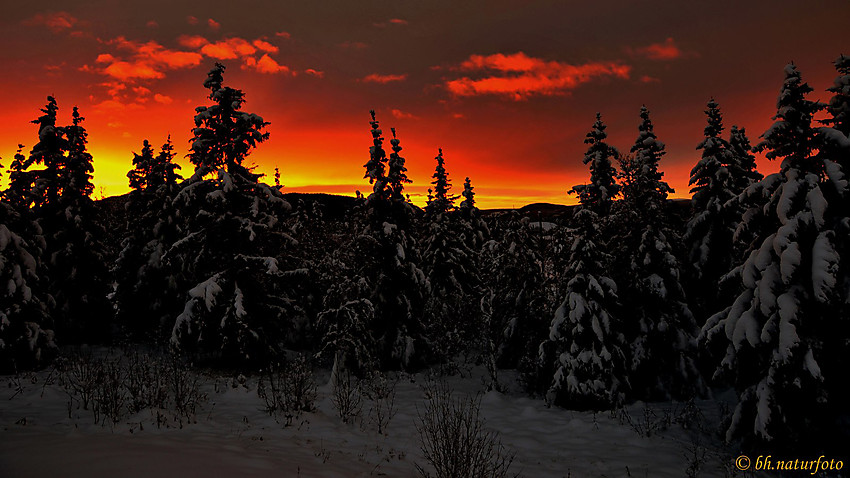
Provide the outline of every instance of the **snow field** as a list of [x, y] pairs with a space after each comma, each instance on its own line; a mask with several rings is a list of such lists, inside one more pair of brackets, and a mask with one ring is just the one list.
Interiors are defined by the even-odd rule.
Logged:
[[[0, 477], [84, 476], [88, 478], [170, 476], [322, 477], [417, 476], [415, 464], [430, 469], [422, 454], [416, 423], [426, 404], [423, 388], [430, 374], [396, 376], [394, 412], [384, 435], [376, 433], [371, 401], [364, 397], [361, 417], [348, 424], [342, 422], [333, 405], [329, 370], [314, 372], [314, 380], [319, 383], [315, 411], [302, 413], [287, 427], [264, 411], [264, 402], [258, 397], [256, 376], [243, 381], [204, 373], [199, 385], [206, 397], [191, 423], [157, 427], [154, 411], [146, 410], [125, 417], [114, 425], [95, 424], [91, 412], [73, 406], [69, 418], [68, 395], [49, 371], [16, 377], [4, 376], [0, 410]], [[698, 454], [703, 455], [700, 477], [729, 477], [731, 458], [724, 454], [715, 433], [694, 434], [683, 428], [680, 419], [688, 409], [684, 403], [635, 404], [619, 411], [594, 414], [547, 407], [542, 400], [525, 397], [514, 384], [505, 395], [496, 391], [482, 392], [485, 370], [469, 367], [459, 375], [441, 378], [457, 395], [482, 393], [480, 406], [486, 429], [498, 431], [503, 445], [516, 456], [509, 472], [528, 477], [684, 477], [689, 464], [688, 449], [696, 441], [689, 437], [699, 436]], [[708, 427], [718, 424], [719, 402], [701, 401], [690, 412]], [[506, 372], [503, 383], [515, 383], [515, 377]]]

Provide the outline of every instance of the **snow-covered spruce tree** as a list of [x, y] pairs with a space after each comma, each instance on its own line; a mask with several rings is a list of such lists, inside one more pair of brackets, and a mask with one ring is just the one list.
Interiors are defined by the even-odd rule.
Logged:
[[153, 149], [148, 140], [145, 139], [140, 153], [133, 153], [134, 156], [132, 162], [134, 168], [127, 173], [129, 181], [129, 185], [133, 192], [140, 191], [145, 191], [147, 188], [147, 179], [151, 174], [152, 166], [154, 159], [154, 154]]
[[850, 57], [841, 54], [835, 61], [834, 65], [838, 73], [833, 86], [827, 90], [834, 94], [826, 108], [830, 117], [826, 120], [839, 134], [827, 129], [820, 130], [828, 134], [822, 149], [827, 176], [824, 194], [830, 206], [830, 212], [836, 233], [836, 250], [841, 258], [840, 268], [843, 285], [839, 285], [848, 299], [841, 313], [842, 317], [850, 316], [850, 197], [846, 186], [850, 178], [850, 145], [847, 141], [850, 136]]
[[610, 159], [619, 157], [619, 151], [605, 142], [608, 134], [604, 131], [607, 127], [602, 120], [601, 113], [596, 113], [596, 120], [590, 132], [588, 132], [584, 141], [589, 146], [583, 159], [583, 164], [590, 164], [590, 183], [574, 186], [568, 193], [577, 195], [584, 208], [590, 209], [603, 218], [610, 212], [613, 199], [620, 194], [620, 186], [616, 181], [616, 172]]
[[552, 320], [548, 339], [541, 344], [539, 350], [542, 371], [553, 371], [546, 394], [548, 402], [576, 409], [608, 410], [623, 402], [628, 388], [628, 373], [625, 352], [628, 348], [619, 323], [615, 317], [618, 304], [616, 284], [606, 274], [606, 255], [600, 247], [600, 218], [591, 208], [595, 200], [587, 196], [587, 208], [584, 203], [573, 218], [576, 230], [566, 275], [569, 279], [566, 289], [566, 296]]
[[712, 98], [706, 105], [707, 124], [704, 130], [705, 138], [697, 146], [697, 150], [702, 150], [702, 156], [692, 170], [689, 183], [692, 187], [691, 213], [683, 239], [688, 249], [688, 259], [694, 279], [693, 290], [698, 291], [699, 309], [713, 312], [729, 303], [728, 297], [737, 291], [724, 288], [720, 278], [730, 270], [735, 259], [733, 237], [743, 212], [735, 199], [741, 191], [741, 186], [749, 184], [749, 178], [742, 176], [744, 172], [733, 153], [730, 144], [721, 137], [723, 128], [722, 117], [718, 104]]
[[464, 183], [464, 191], [460, 194], [464, 199], [460, 202], [459, 208], [463, 218], [467, 219], [481, 214], [475, 204], [476, 202], [474, 198], [475, 194], [470, 178], [466, 176]]
[[748, 255], [754, 250], [759, 248], [764, 239], [776, 229], [776, 218], [768, 215], [772, 193], [778, 176], [774, 176], [768, 180], [755, 169], [755, 156], [751, 154], [753, 150], [743, 128], [736, 130], [733, 126], [730, 138], [730, 151], [739, 169], [743, 174], [739, 175], [740, 184], [735, 185], [739, 194], [733, 201], [742, 213], [737, 228], [733, 237], [735, 248], [735, 261], [736, 267], [722, 279], [740, 283], [740, 268]]
[[520, 217], [518, 212], [512, 211], [499, 216], [491, 227], [492, 238], [484, 244], [480, 261], [480, 271], [482, 288], [480, 306], [484, 331], [481, 335], [482, 345], [490, 369], [527, 367], [537, 363], [536, 352], [538, 346], [548, 332], [548, 320], [544, 318], [550, 311], [542, 290], [544, 284], [543, 265], [537, 236], [530, 230], [528, 217]]
[[732, 125], [730, 132], [730, 137], [728, 147], [728, 152], [730, 156], [730, 172], [735, 179], [733, 192], [739, 195], [747, 188], [754, 183], [763, 179], [763, 175], [758, 171], [756, 166], [755, 157], [752, 153], [752, 147], [749, 138], [747, 137], [745, 128]]
[[[35, 367], [55, 353], [56, 346], [53, 340], [53, 331], [47, 312], [47, 305], [43, 300], [39, 274], [41, 267], [39, 261], [43, 246], [38, 225], [33, 221], [28, 207], [19, 209], [7, 197], [8, 191], [0, 192], [0, 285], [0, 369], [0, 373], [14, 373], [20, 370]], [[20, 163], [24, 159], [19, 150], [15, 160]]]
[[477, 287], [475, 273], [474, 253], [465, 241], [461, 231], [463, 227], [454, 205], [456, 197], [450, 193], [451, 186], [441, 148], [439, 150], [433, 177], [433, 196], [425, 208], [422, 232], [423, 239], [422, 268], [431, 284], [425, 307], [425, 322], [439, 359], [450, 360], [462, 350], [476, 329], [474, 318], [476, 310], [472, 308]]
[[466, 177], [464, 184], [464, 191], [460, 194], [464, 198], [458, 208], [460, 215], [460, 232], [467, 247], [474, 252], [475, 256], [474, 263], [479, 264], [477, 257], [483, 245], [490, 236], [490, 232], [486, 222], [481, 218], [481, 213], [476, 204], [474, 188], [469, 177]]
[[178, 180], [183, 178], [176, 172], [181, 167], [174, 162], [173, 146], [169, 138], [155, 157], [149, 142], [145, 140], [140, 154], [134, 153], [134, 169], [127, 173], [131, 190], [125, 206], [129, 218], [119, 254], [113, 269], [116, 286], [113, 296], [118, 322], [123, 334], [134, 339], [163, 339], [170, 330], [171, 324], [166, 322], [178, 313], [183, 303], [181, 291], [177, 290], [177, 284], [162, 262], [162, 257], [166, 249], [177, 240], [180, 230], [180, 222], [177, 211], [170, 205], [179, 189]]
[[427, 362], [431, 353], [422, 318], [423, 301], [429, 289], [427, 278], [418, 266], [419, 258], [416, 241], [412, 234], [414, 213], [413, 206], [404, 198], [403, 189], [406, 178], [403, 158], [397, 154], [401, 151], [397, 138], [392, 141], [396, 156], [389, 163], [383, 145], [384, 138], [375, 114], [371, 111], [371, 136], [370, 159], [364, 166], [374, 191], [365, 200], [365, 226], [357, 239], [358, 249], [362, 251], [363, 270], [361, 274], [371, 287], [368, 299], [374, 307], [374, 318], [370, 328], [376, 344], [375, 359], [383, 369], [413, 368]]
[[620, 273], [615, 279], [620, 287], [620, 294], [624, 307], [622, 319], [627, 340], [630, 344], [631, 370], [629, 378], [634, 398], [647, 400], [689, 396], [702, 385], [692, 357], [697, 329], [694, 318], [687, 304], [681, 282], [680, 266], [671, 246], [672, 233], [666, 223], [666, 202], [668, 193], [674, 192], [662, 179], [664, 174], [658, 170], [659, 161], [665, 153], [663, 143], [657, 140], [648, 110], [643, 106], [640, 115], [639, 135], [623, 168], [627, 173], [622, 188], [624, 199], [618, 204], [617, 227], [623, 232], [608, 244], [615, 244]]
[[[39, 198], [39, 192], [36, 187], [39, 171], [26, 169], [31, 165], [28, 158], [23, 154], [24, 144], [19, 144], [16, 153], [8, 171], [9, 175], [9, 186], [7, 190], [3, 192], [4, 199], [16, 209], [21, 214], [34, 221], [34, 212], [33, 208]], [[41, 250], [45, 249], [42, 245]]]
[[454, 203], [457, 197], [449, 193], [452, 187], [445, 166], [445, 161], [442, 154], [442, 149], [438, 148], [438, 154], [435, 158], [437, 164], [432, 178], [435, 180], [430, 183], [435, 187], [432, 188], [433, 194], [426, 205], [425, 210], [428, 215], [435, 216], [445, 214], [455, 209]]
[[[826, 107], [828, 118], [822, 122], [832, 126], [833, 130], [821, 130], [827, 134], [822, 147], [826, 168], [830, 171], [829, 176], [830, 180], [826, 185], [824, 193], [828, 203], [833, 207], [836, 215], [842, 218], [836, 231], [839, 237], [847, 237], [850, 233], [850, 218], [844, 222], [844, 218], [850, 217], [850, 196], [845, 193], [844, 183], [850, 174], [850, 154], [848, 154], [846, 141], [850, 133], [850, 57], [841, 54], [835, 61], [834, 65], [838, 73], [833, 86], [827, 89], [834, 94]], [[839, 249], [842, 257], [850, 257], [850, 249], [845, 253], [842, 245]], [[850, 243], [845, 245], [850, 248]], [[850, 241], [840, 241], [846, 243]]]
[[91, 198], [94, 186], [91, 180], [94, 169], [92, 155], [87, 151], [88, 135], [82, 124], [84, 120], [75, 105], [72, 112], [72, 124], [64, 128], [68, 143], [68, 155], [60, 177], [62, 191], [57, 205], [49, 208], [50, 216], [41, 215], [47, 242], [50, 272], [50, 289], [64, 323], [79, 331], [79, 336], [68, 335], [66, 340], [75, 340], [100, 342], [111, 339], [113, 312], [107, 298], [109, 287], [109, 270], [106, 261], [105, 231], [100, 221], [100, 210]]
[[702, 330], [700, 341], [725, 343], [728, 351], [718, 367], [717, 375], [730, 377], [739, 394], [739, 401], [727, 432], [727, 440], [740, 436], [750, 441], [771, 442], [772, 446], [791, 445], [796, 450], [803, 446], [819, 449], [827, 445], [848, 397], [846, 380], [848, 335], [847, 316], [840, 313], [848, 296], [842, 280], [836, 242], [843, 240], [836, 234], [835, 225], [847, 219], [835, 215], [834, 206], [825, 200], [825, 184], [840, 184], [846, 195], [847, 183], [825, 152], [835, 153], [823, 145], [838, 132], [830, 128], [814, 128], [812, 117], [826, 105], [805, 99], [811, 89], [802, 79], [795, 65], [789, 64], [785, 69], [785, 80], [777, 102], [776, 122], [762, 135], [763, 141], [756, 147], [772, 160], [781, 159], [780, 169], [749, 189], [761, 191], [769, 200], [764, 207], [765, 215], [772, 219], [773, 230], [748, 257], [741, 270], [743, 290], [730, 308], [711, 317]]
[[51, 317], [57, 334], [65, 343], [101, 342], [110, 337], [111, 310], [106, 298], [108, 271], [104, 262], [103, 228], [99, 224], [97, 207], [90, 197], [93, 187], [91, 181], [92, 157], [87, 150], [87, 133], [82, 124], [84, 119], [74, 107], [72, 117], [72, 124], [64, 127], [56, 126], [58, 108], [54, 97], [48, 97], [48, 104], [42, 111], [43, 115], [32, 122], [39, 125], [39, 141], [33, 148], [28, 159], [13, 164], [12, 187], [18, 200], [30, 195], [34, 214], [42, 231], [45, 242], [44, 264], [46, 269], [44, 277]]
[[[31, 151], [29, 157], [18, 170], [28, 172], [26, 179], [32, 181], [31, 186], [33, 190], [33, 206], [38, 210], [47, 204], [57, 204], [61, 191], [60, 175], [65, 163], [68, 144], [63, 127], [57, 125], [58, 106], [54, 97], [48, 96], [46, 106], [41, 110], [44, 114], [31, 122], [38, 125], [38, 134], [39, 140]], [[31, 170], [34, 165], [41, 166], [41, 169]], [[23, 188], [24, 177], [19, 177]]]
[[199, 358], [241, 363], [254, 363], [279, 354], [285, 345], [292, 344], [303, 325], [303, 315], [294, 289], [296, 280], [308, 271], [294, 268], [298, 261], [284, 254], [291, 240], [279, 220], [291, 209], [278, 190], [257, 181], [260, 177], [242, 164], [246, 156], [270, 135], [264, 130], [268, 124], [258, 115], [240, 111], [245, 101], [241, 90], [223, 86], [224, 65], [216, 63], [204, 84], [210, 91], [211, 106], [197, 107], [189, 157], [195, 168], [193, 176], [184, 182], [172, 203], [186, 219], [183, 234], [164, 254], [164, 259], [178, 279], [178, 285], [189, 289], [183, 312], [177, 317], [172, 329], [171, 344], [176, 350], [192, 354]]
[[316, 327], [322, 338], [320, 356], [332, 357], [334, 374], [346, 370], [364, 376], [376, 368], [376, 344], [372, 328], [375, 315], [375, 308], [369, 299], [370, 289], [367, 279], [360, 274], [356, 249], [357, 244], [345, 243], [331, 251], [318, 266], [320, 282], [328, 288], [322, 297], [322, 311], [317, 314]]
[[834, 61], [834, 65], [839, 74], [836, 78], [832, 87], [827, 89], [834, 94], [826, 108], [831, 117], [824, 122], [847, 136], [850, 136], [850, 57], [842, 54]]
[[403, 193], [404, 184], [413, 183], [406, 175], [407, 169], [405, 165], [405, 159], [399, 154], [402, 149], [400, 145], [400, 141], [396, 136], [395, 128], [391, 128], [391, 132], [393, 137], [390, 141], [392, 151], [387, 162], [387, 181], [390, 192], [391, 199], [395, 201], [404, 201], [405, 197]]

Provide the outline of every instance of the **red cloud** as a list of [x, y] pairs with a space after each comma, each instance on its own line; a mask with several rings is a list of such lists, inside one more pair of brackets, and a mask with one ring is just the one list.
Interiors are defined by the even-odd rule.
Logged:
[[463, 71], [495, 71], [503, 74], [474, 79], [467, 77], [446, 81], [445, 86], [454, 96], [471, 96], [491, 94], [508, 96], [515, 100], [522, 100], [534, 95], [557, 95], [562, 94], [596, 78], [606, 77], [629, 78], [631, 67], [617, 62], [598, 62], [576, 65], [554, 61], [548, 61], [528, 56], [521, 51], [515, 54], [473, 55], [456, 68]]
[[[508, 55], [500, 54], [495, 54], [486, 56], [480, 55], [472, 55], [460, 65], [459, 69], [467, 71], [473, 70], [490, 69], [506, 72], [526, 72], [545, 67], [546, 62], [542, 60], [528, 56], [522, 52]], [[556, 62], [549, 62], [555, 65], [560, 65]]]
[[186, 17], [187, 21], [190, 25], [196, 25], [199, 21], [197, 17], [190, 15]]
[[373, 74], [369, 74], [360, 81], [367, 82], [371, 82], [384, 84], [392, 82], [404, 81], [407, 77], [407, 74], [395, 75], [391, 74], [389, 75]]
[[213, 30], [218, 30], [221, 26], [222, 25], [211, 18], [210, 17], [207, 21], [209, 27]]
[[207, 39], [201, 36], [197, 35], [181, 35], [178, 39], [178, 43], [181, 45], [189, 48], [198, 49], [210, 42]]
[[397, 119], [414, 119], [417, 117], [416, 116], [410, 113], [397, 109], [392, 109], [391, 112], [392, 116]]
[[157, 94], [154, 95], [154, 100], [159, 103], [164, 104], [169, 104], [173, 102], [173, 100], [171, 97], [157, 93]]
[[24, 24], [29, 25], [43, 25], [45, 26], [55, 33], [72, 28], [75, 25], [80, 21], [68, 12], [61, 11], [63, 12], [53, 12], [44, 14], [40, 13], [24, 21]]
[[145, 79], [157, 79], [164, 78], [164, 73], [156, 69], [152, 66], [148, 64], [137, 62], [115, 61], [101, 71], [102, 73], [120, 80]]
[[662, 43], [656, 43], [643, 47], [638, 48], [633, 52], [638, 56], [642, 56], [654, 60], [671, 60], [681, 58], [685, 56], [683, 52], [675, 43], [673, 38], [669, 37]]
[[281, 31], [275, 33], [275, 36], [280, 37], [285, 39], [289, 39], [291, 38], [291, 34], [287, 32], [283, 31]]
[[252, 55], [258, 50], [247, 41], [241, 38], [234, 37], [219, 41], [215, 43], [210, 43], [205, 45], [201, 48], [201, 52], [205, 55], [212, 58], [223, 60], [240, 58], [239, 57]]
[[309, 75], [315, 76], [319, 78], [323, 78], [324, 76], [324, 72], [310, 68], [311, 69], [306, 69], [304, 72]]
[[150, 41], [145, 43], [140, 43], [129, 41], [121, 36], [109, 43], [115, 44], [118, 48], [132, 51], [136, 59], [157, 65], [161, 65], [173, 69], [197, 66], [202, 60], [202, 56], [195, 52], [171, 50], [165, 48], [160, 44], [154, 41]]
[[384, 28], [388, 26], [388, 24], [395, 25], [407, 25], [408, 23], [406, 20], [397, 18], [393, 18], [391, 19], [390, 19], [386, 22], [377, 22], [373, 23], [373, 26], [380, 28]]
[[276, 53], [280, 50], [278, 47], [266, 41], [259, 39], [253, 41], [253, 45], [258, 49], [265, 52], [270, 53]]
[[273, 74], [276, 73], [287, 73], [291, 71], [287, 66], [279, 64], [267, 54], [265, 54], [258, 60], [252, 57], [248, 57], [246, 60], [246, 66], [252, 68], [261, 73]]
[[131, 59], [122, 59], [107, 53], [98, 55], [95, 62], [107, 65], [99, 70], [94, 70], [123, 81], [135, 79], [155, 79], [164, 78], [164, 70], [193, 67], [199, 65], [203, 59], [202, 55], [195, 52], [171, 50], [164, 47], [158, 43], [153, 41], [142, 43], [127, 40], [123, 37], [119, 37], [106, 43], [115, 46], [119, 49], [131, 51]]

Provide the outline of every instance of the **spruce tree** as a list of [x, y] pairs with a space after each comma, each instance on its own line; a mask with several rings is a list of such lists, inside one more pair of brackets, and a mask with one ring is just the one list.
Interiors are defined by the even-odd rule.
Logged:
[[400, 141], [396, 136], [396, 132], [395, 128], [391, 128], [391, 132], [393, 137], [390, 141], [392, 151], [387, 162], [387, 181], [390, 192], [390, 196], [393, 201], [399, 202], [405, 199], [403, 192], [404, 184], [408, 184], [412, 182], [406, 175], [407, 169], [405, 165], [405, 159], [399, 154], [403, 148], [400, 145]]
[[610, 159], [619, 157], [618, 150], [604, 142], [608, 134], [604, 131], [607, 127], [602, 121], [601, 113], [596, 113], [596, 120], [590, 132], [588, 132], [584, 141], [589, 146], [583, 159], [583, 164], [590, 164], [590, 170], [591, 174], [589, 183], [575, 186], [567, 193], [576, 194], [583, 205], [603, 217], [607, 216], [610, 211], [613, 200], [620, 194], [620, 186], [616, 180], [616, 172]]
[[178, 238], [181, 232], [181, 222], [177, 211], [170, 205], [179, 189], [178, 180], [182, 179], [176, 170], [181, 168], [174, 161], [173, 146], [169, 138], [155, 157], [149, 141], [144, 140], [140, 154], [134, 153], [133, 163], [134, 169], [127, 173], [131, 189], [125, 207], [129, 218], [118, 257], [113, 268], [116, 286], [113, 296], [118, 322], [124, 334], [136, 340], [143, 339], [161, 340], [170, 329], [169, 319], [178, 313], [183, 302], [174, 276], [170, 275], [162, 260], [163, 254]]
[[418, 367], [429, 360], [430, 348], [422, 321], [423, 300], [428, 289], [428, 281], [419, 266], [418, 247], [412, 233], [414, 210], [403, 194], [404, 160], [397, 154], [402, 150], [396, 137], [393, 142], [394, 155], [388, 177], [387, 164], [389, 160], [383, 147], [383, 133], [373, 111], [371, 111], [371, 136], [370, 159], [365, 165], [366, 175], [373, 187], [373, 191], [365, 200], [365, 226], [358, 239], [358, 247], [364, 255], [363, 268], [360, 274], [370, 286], [368, 299], [374, 307], [374, 318], [370, 327], [376, 349], [373, 355], [380, 367], [392, 369]]
[[[841, 407], [847, 398], [845, 378], [847, 362], [845, 349], [848, 345], [846, 315], [840, 315], [848, 296], [844, 285], [837, 242], [841, 240], [835, 228], [841, 216], [825, 198], [824, 188], [836, 171], [830, 166], [824, 145], [838, 132], [830, 128], [814, 128], [812, 117], [826, 106], [805, 98], [813, 89], [804, 82], [794, 64], [785, 67], [785, 80], [778, 99], [775, 122], [762, 136], [763, 141], [756, 147], [770, 160], [781, 160], [780, 171], [764, 178], [755, 189], [769, 199], [764, 207], [764, 215], [770, 220], [761, 227], [770, 227], [759, 246], [752, 251], [741, 268], [743, 290], [730, 308], [711, 317], [703, 328], [701, 339], [709, 344], [717, 342], [726, 346], [726, 355], [719, 364], [716, 375], [729, 377], [738, 391], [739, 400], [727, 432], [727, 440], [742, 435], [745, 439], [784, 445], [818, 448], [828, 443]], [[744, 216], [744, 222], [753, 221], [752, 217]]]
[[110, 339], [113, 314], [107, 299], [109, 271], [106, 262], [107, 251], [103, 239], [106, 234], [100, 221], [100, 211], [90, 196], [95, 189], [91, 180], [94, 169], [92, 155], [87, 151], [88, 133], [82, 125], [84, 119], [74, 106], [72, 113], [72, 124], [64, 128], [68, 143], [68, 155], [60, 175], [61, 193], [58, 203], [49, 207], [49, 216], [43, 217], [50, 262], [51, 291], [55, 299], [63, 321], [81, 334], [76, 340], [93, 340], [97, 342]]
[[154, 159], [154, 155], [152, 147], [147, 139], [145, 139], [140, 153], [134, 153], [133, 164], [134, 168], [127, 173], [130, 188], [136, 191], [141, 191], [147, 189], [147, 181], [151, 174], [152, 166]]
[[91, 180], [93, 170], [91, 154], [87, 150], [87, 131], [82, 125], [83, 119], [77, 108], [73, 108], [71, 126], [57, 127], [58, 105], [53, 97], [49, 97], [42, 116], [32, 122], [38, 125], [39, 142], [34, 146], [28, 158], [18, 160], [13, 164], [12, 189], [17, 200], [31, 202], [25, 197], [30, 195], [34, 213], [45, 240], [44, 263], [47, 271], [44, 278], [55, 329], [61, 340], [73, 343], [109, 340], [111, 333], [111, 310], [106, 299], [108, 271], [105, 265], [105, 245], [101, 242], [104, 232], [99, 222], [97, 207], [90, 197], [94, 187]]
[[601, 244], [600, 217], [591, 209], [600, 203], [591, 196], [584, 196], [584, 201], [573, 219], [576, 229], [565, 276], [569, 278], [566, 288], [566, 295], [551, 323], [548, 339], [540, 345], [539, 356], [542, 373], [547, 375], [547, 401], [572, 408], [604, 410], [622, 403], [629, 387], [626, 357], [627, 344], [616, 314], [618, 306], [617, 286], [606, 274], [607, 257]]
[[[55, 354], [56, 346], [43, 291], [41, 277], [43, 270], [40, 260], [43, 244], [38, 225], [33, 221], [28, 206], [21, 207], [8, 198], [10, 190], [0, 192], [0, 279], [0, 283], [5, 284], [0, 290], [0, 373], [12, 373], [38, 366]], [[15, 160], [20, 162], [24, 159], [19, 150]]]
[[4, 198], [20, 213], [33, 218], [34, 214], [32, 209], [39, 199], [36, 187], [39, 171], [35, 170], [27, 170], [29, 163], [29, 159], [23, 154], [24, 144], [19, 144], [16, 153], [8, 171], [9, 175], [9, 187], [4, 193]]
[[480, 212], [476, 206], [474, 197], [475, 195], [474, 188], [469, 177], [465, 177], [464, 190], [461, 195], [464, 199], [460, 202], [459, 208], [463, 218], [468, 219], [476, 216], [480, 214]]
[[241, 111], [245, 100], [243, 91], [223, 85], [224, 66], [217, 63], [207, 76], [204, 86], [210, 90], [209, 98], [213, 105], [197, 107], [189, 160], [196, 166], [193, 176], [184, 182], [172, 203], [185, 219], [181, 235], [162, 255], [180, 288], [188, 289], [188, 299], [172, 327], [171, 343], [177, 350], [194, 354], [198, 357], [240, 363], [255, 363], [279, 355], [285, 346], [297, 342], [305, 326], [304, 313], [298, 298], [298, 283], [309, 272], [299, 267], [301, 262], [285, 254], [292, 240], [283, 228], [281, 219], [292, 209], [278, 190], [257, 181], [261, 177], [242, 164], [246, 156], [270, 135], [264, 130], [268, 124], [258, 115]]
[[730, 174], [735, 178], [732, 192], [740, 195], [747, 188], [754, 183], [763, 179], [763, 175], [758, 172], [750, 141], [746, 134], [745, 128], [740, 128], [736, 125], [732, 125], [730, 132], [730, 137], [728, 147], [728, 151], [730, 158]]
[[692, 187], [691, 217], [687, 224], [683, 239], [688, 248], [688, 259], [695, 277], [695, 290], [705, 291], [700, 295], [704, 301], [699, 308], [714, 307], [717, 302], [726, 302], [719, 283], [722, 276], [730, 270], [734, 254], [733, 236], [739, 222], [742, 211], [733, 199], [737, 198], [739, 186], [749, 182], [748, 178], [741, 178], [743, 171], [733, 154], [731, 145], [722, 138], [722, 116], [717, 103], [711, 98], [705, 111], [708, 121], [704, 131], [705, 137], [697, 146], [697, 150], [702, 150], [702, 156], [692, 170], [689, 183]]
[[[828, 203], [833, 206], [841, 205], [843, 211], [842, 216], [850, 217], [850, 196], [844, 195], [844, 185], [850, 172], [850, 115], [850, 57], [841, 54], [833, 63], [839, 75], [835, 78], [833, 86], [827, 89], [834, 94], [825, 108], [829, 116], [821, 122], [833, 127], [821, 130], [825, 137], [822, 147], [822, 155], [825, 159], [828, 180], [824, 193]], [[840, 237], [846, 237], [845, 233], [839, 232]], [[850, 232], [850, 225], [845, 231]]]
[[433, 197], [429, 197], [429, 201], [425, 207], [426, 214], [435, 215], [445, 214], [455, 209], [454, 202], [457, 197], [450, 194], [451, 186], [451, 182], [448, 177], [445, 167], [445, 162], [441, 148], [438, 148], [438, 154], [435, 158], [437, 164], [433, 175], [434, 181], [430, 182], [433, 186]]
[[[44, 114], [31, 122], [38, 125], [38, 141], [31, 151], [28, 159], [22, 164], [20, 169], [33, 172], [29, 176], [32, 180], [35, 191], [34, 200], [34, 206], [38, 209], [48, 204], [57, 205], [61, 190], [60, 175], [65, 163], [68, 144], [63, 127], [57, 126], [58, 105], [54, 97], [48, 95], [46, 107], [41, 110]], [[42, 166], [42, 169], [30, 170], [34, 165]]]
[[839, 74], [836, 78], [832, 87], [827, 89], [834, 94], [827, 106], [826, 109], [830, 116], [824, 123], [831, 125], [834, 129], [843, 133], [845, 137], [850, 137], [850, 57], [842, 54], [834, 61], [834, 65]]
[[388, 187], [388, 182], [386, 172], [388, 159], [383, 148], [383, 143], [384, 139], [375, 114], [375, 110], [370, 110], [371, 119], [370, 124], [373, 145], [369, 147], [370, 159], [364, 166], [366, 170], [364, 177], [368, 179], [373, 188], [373, 192], [367, 197], [367, 203], [373, 211], [377, 212], [386, 213], [385, 211], [378, 211], [378, 208], [384, 207], [391, 196], [391, 192]]
[[622, 318], [630, 350], [631, 363], [630, 382], [634, 396], [639, 399], [663, 399], [689, 396], [702, 386], [692, 358], [696, 328], [695, 320], [687, 304], [681, 281], [680, 267], [671, 245], [675, 238], [667, 223], [666, 199], [668, 194], [674, 191], [662, 180], [663, 174], [658, 168], [660, 159], [665, 153], [665, 145], [657, 139], [647, 108], [643, 106], [640, 115], [639, 134], [631, 151], [632, 155], [624, 160], [622, 169], [626, 174], [623, 184], [623, 196], [616, 219], [618, 228], [623, 232], [610, 243], [619, 246], [617, 262], [623, 271], [615, 279], [621, 287], [621, 295], [626, 313]]
[[[466, 177], [464, 184], [464, 190], [461, 195], [464, 199], [461, 202], [458, 208], [460, 215], [460, 222], [461, 228], [460, 233], [463, 237], [463, 242], [478, 256], [483, 245], [490, 235], [490, 232], [486, 222], [482, 219], [481, 212], [476, 205], [475, 193], [470, 178]], [[477, 258], [474, 262], [478, 264]]]
[[451, 360], [469, 340], [475, 329], [474, 310], [470, 305], [474, 303], [474, 293], [477, 289], [475, 270], [475, 252], [469, 247], [462, 232], [465, 228], [460, 218], [455, 212], [454, 202], [456, 197], [450, 194], [451, 185], [441, 149], [436, 158], [437, 164], [433, 175], [434, 195], [425, 208], [423, 235], [422, 269], [431, 285], [425, 308], [425, 322], [439, 358]]
[[86, 201], [79, 198], [90, 198], [95, 186], [91, 181], [94, 169], [92, 164], [93, 158], [87, 150], [88, 134], [82, 123], [85, 119], [79, 113], [78, 108], [74, 105], [72, 113], [72, 125], [66, 127], [65, 132], [69, 143], [67, 160], [63, 173], [65, 179], [62, 183], [63, 190], [62, 194], [65, 201]]
[[529, 219], [514, 211], [499, 215], [491, 228], [491, 239], [484, 244], [480, 260], [482, 295], [480, 306], [485, 333], [481, 334], [487, 362], [492, 374], [499, 368], [529, 367], [536, 362], [536, 350], [546, 333], [549, 321], [545, 317], [548, 306], [543, 289], [545, 280], [538, 236], [530, 231]]

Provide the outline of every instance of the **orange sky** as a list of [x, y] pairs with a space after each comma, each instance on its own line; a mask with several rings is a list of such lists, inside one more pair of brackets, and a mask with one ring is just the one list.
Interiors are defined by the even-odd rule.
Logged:
[[370, 142], [368, 109], [375, 109], [385, 133], [396, 126], [413, 183], [407, 188], [416, 204], [423, 204], [438, 147], [442, 147], [455, 194], [460, 194], [464, 177], [471, 176], [481, 208], [521, 206], [533, 202], [572, 203], [564, 191], [587, 178], [583, 139], [599, 110], [609, 126], [610, 143], [627, 152], [636, 137], [640, 104], [649, 106], [659, 139], [668, 145], [661, 167], [678, 197], [688, 197], [687, 176], [698, 155], [694, 148], [701, 139], [706, 101], [713, 95], [721, 105], [726, 125], [744, 125], [754, 143], [771, 121], [785, 63], [794, 60], [822, 101], [835, 73], [830, 63], [846, 46], [850, 3], [835, 0], [804, 7], [797, 2], [711, 2], [663, 2], [646, 9], [641, 2], [612, 2], [608, 9], [593, 5], [567, 6], [557, 2], [471, 1], [459, 6], [452, 2], [320, 2], [311, 6], [252, 1], [235, 11], [232, 2], [111, 2], [96, 0], [79, 5], [51, 0], [7, 6], [0, 21], [1, 86], [6, 93], [0, 132], [0, 161], [7, 167], [19, 142], [29, 151], [37, 139], [36, 119], [48, 93], [57, 96], [61, 121], [68, 122], [73, 104], [85, 115], [95, 167], [96, 197], [125, 193], [132, 155], [146, 138], [158, 147], [170, 132], [180, 154], [186, 154], [195, 106], [208, 104], [202, 82], [216, 60], [226, 64], [225, 84], [246, 91], [246, 109], [269, 120], [271, 137], [248, 158], [269, 176], [278, 165], [286, 191], [350, 194], [371, 187], [362, 179]]

